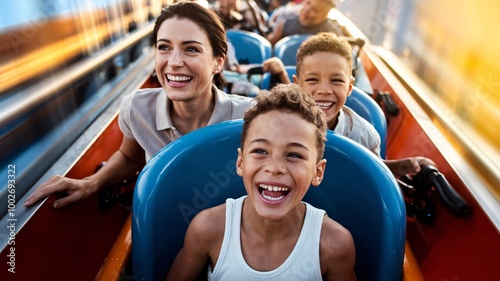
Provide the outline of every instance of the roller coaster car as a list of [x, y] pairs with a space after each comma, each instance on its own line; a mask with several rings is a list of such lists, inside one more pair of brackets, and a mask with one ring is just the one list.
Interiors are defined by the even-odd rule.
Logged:
[[[388, 178], [389, 173], [374, 156], [339, 136], [330, 133], [325, 158], [332, 159], [327, 164], [328, 174], [322, 186], [312, 188], [304, 200], [324, 209], [353, 233], [358, 253], [356, 269], [358, 280], [395, 280], [412, 281], [435, 280], [499, 280], [498, 269], [500, 258], [500, 216], [496, 180], [490, 172], [483, 173], [488, 167], [475, 156], [475, 148], [459, 145], [461, 136], [445, 128], [456, 126], [437, 110], [428, 110], [430, 104], [416, 99], [421, 90], [415, 88], [407, 71], [390, 69], [373, 46], [368, 42], [358, 53], [361, 63], [356, 78], [363, 73], [367, 85], [377, 91], [363, 90], [381, 103], [387, 118], [387, 156], [394, 159], [419, 154], [432, 159], [443, 174], [432, 167], [425, 169], [417, 176], [399, 178], [407, 209], [405, 257], [401, 279], [401, 242], [392, 245], [387, 239], [404, 236], [405, 211], [402, 207], [401, 196]], [[146, 167], [137, 186], [133, 213], [122, 205], [123, 196], [114, 194], [112, 186], [102, 197], [105, 208], [99, 208], [98, 194], [56, 211], [52, 203], [65, 194], [53, 194], [36, 206], [24, 208], [20, 186], [27, 179], [17, 172], [15, 218], [6, 216], [0, 220], [0, 263], [6, 266], [0, 272], [0, 280], [72, 280], [76, 281], [145, 280], [162, 279], [181, 245], [188, 222], [199, 210], [221, 203], [227, 196], [236, 197], [244, 193], [240, 179], [233, 173], [241, 124], [229, 123], [224, 127], [209, 127], [187, 135], [163, 150]], [[84, 137], [70, 147], [81, 154], [77, 159], [64, 157], [53, 165], [59, 173], [71, 178], [82, 178], [95, 173], [93, 169], [119, 149], [123, 137], [117, 121], [117, 113], [113, 110], [101, 115], [106, 121], [98, 126], [101, 133], [91, 140]], [[137, 277], [129, 276], [130, 270], [126, 266], [132, 246], [132, 213], [134, 217], [134, 264]], [[148, 58], [136, 73], [139, 78], [148, 71], [152, 57]], [[358, 34], [358, 30], [341, 13], [334, 15], [353, 28], [351, 34]], [[158, 81], [151, 77], [141, 87], [159, 87]], [[37, 73], [24, 70], [26, 74], [12, 82], [25, 81]], [[79, 52], [81, 45], [69, 43], [67, 51]], [[52, 169], [39, 180], [44, 181], [55, 173]], [[34, 44], [35, 49], [45, 52], [46, 48]], [[147, 32], [139, 32], [136, 39], [142, 38]], [[373, 219], [385, 212], [383, 220]], [[10, 81], [0, 84], [10, 89]], [[447, 187], [448, 182], [457, 192]], [[47, 24], [43, 30], [52, 30]], [[102, 41], [98, 35], [96, 45]], [[104, 33], [110, 30], [104, 25]], [[231, 153], [219, 153], [228, 149]], [[388, 93], [395, 99], [391, 102]], [[361, 214], [366, 209], [367, 217]]]
[[[163, 280], [182, 245], [186, 229], [191, 220], [199, 211], [224, 203], [227, 198], [237, 198], [246, 194], [241, 178], [236, 174], [235, 163], [241, 135], [242, 120], [234, 120], [199, 129], [168, 145], [150, 160], [139, 176], [135, 190], [132, 216], [132, 257], [135, 280]], [[327, 214], [347, 228], [354, 238], [356, 249], [356, 272], [358, 280], [401, 280], [406, 226], [406, 212], [401, 192], [392, 174], [380, 159], [364, 148], [342, 136], [328, 132], [324, 158], [329, 159], [325, 173], [325, 178], [319, 187], [311, 187], [303, 200], [325, 210]]]

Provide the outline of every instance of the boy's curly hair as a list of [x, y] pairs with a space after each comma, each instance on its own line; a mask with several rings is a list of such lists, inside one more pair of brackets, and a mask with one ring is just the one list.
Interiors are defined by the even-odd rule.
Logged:
[[[296, 75], [299, 76], [303, 61], [305, 57], [312, 55], [319, 52], [325, 52], [330, 53], [337, 54], [341, 56], [347, 60], [349, 66], [352, 67], [352, 49], [348, 41], [344, 39], [337, 36], [336, 34], [328, 32], [322, 32], [308, 38], [302, 43], [297, 52]], [[349, 69], [350, 73], [353, 69]]]
[[299, 86], [295, 84], [279, 84], [269, 91], [261, 91], [259, 95], [255, 98], [256, 103], [255, 106], [246, 111], [243, 118], [244, 122], [241, 140], [241, 149], [244, 150], [244, 144], [249, 126], [257, 116], [271, 111], [276, 110], [297, 114], [307, 121], [316, 126], [316, 145], [318, 152], [318, 161], [322, 159], [325, 147], [327, 122], [324, 112], [318, 107], [310, 94]]

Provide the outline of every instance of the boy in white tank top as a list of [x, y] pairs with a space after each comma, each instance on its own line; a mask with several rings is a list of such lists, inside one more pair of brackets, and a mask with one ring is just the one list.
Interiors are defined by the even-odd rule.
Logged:
[[169, 272], [167, 280], [195, 280], [208, 262], [208, 280], [357, 280], [354, 272], [355, 250], [352, 234], [338, 223], [326, 216], [325, 212], [301, 201], [310, 185], [318, 186], [323, 179], [326, 163], [323, 157], [326, 128], [326, 117], [309, 94], [296, 85], [277, 85], [270, 93], [261, 93], [256, 98], [256, 105], [245, 113], [241, 144], [236, 164], [237, 173], [242, 177], [248, 195], [235, 200], [229, 199], [226, 203], [200, 212], [192, 221], [187, 231], [184, 244]]

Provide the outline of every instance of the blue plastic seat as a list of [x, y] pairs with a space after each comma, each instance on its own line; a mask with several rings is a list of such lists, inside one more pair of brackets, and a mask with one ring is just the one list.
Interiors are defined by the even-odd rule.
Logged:
[[229, 30], [225, 33], [227, 37], [235, 49], [236, 57], [239, 63], [244, 64], [260, 64], [265, 60], [271, 57], [272, 53], [272, 46], [270, 42], [265, 38], [255, 33], [250, 32], [241, 30]]
[[274, 46], [274, 56], [275, 56], [282, 60], [285, 66], [290, 65], [296, 66], [296, 58], [297, 50], [304, 40], [311, 36], [307, 34], [296, 34], [298, 35], [293, 35], [285, 37], [276, 42]]
[[[134, 193], [132, 227], [132, 257], [135, 280], [163, 280], [182, 245], [186, 229], [191, 220], [200, 210], [224, 203], [227, 198], [237, 198], [246, 194], [241, 178], [236, 174], [235, 165], [243, 120], [233, 120], [203, 128], [186, 135], [164, 148], [148, 162], [138, 178]], [[303, 200], [319, 208], [324, 209], [328, 215], [347, 228], [353, 236], [356, 248], [356, 273], [359, 280], [382, 281], [401, 281], [406, 225], [406, 213], [401, 192], [392, 174], [384, 164], [368, 150], [342, 136], [328, 132], [325, 156], [328, 161], [324, 180], [319, 187], [311, 187]]]
[[380, 154], [381, 158], [385, 159], [386, 155], [387, 137], [387, 123], [385, 115], [383, 111], [374, 99], [364, 92], [357, 87], [353, 87], [351, 95], [347, 98], [346, 102], [346, 106], [352, 109], [359, 115], [373, 125], [376, 130], [379, 134], [381, 140], [380, 149]]

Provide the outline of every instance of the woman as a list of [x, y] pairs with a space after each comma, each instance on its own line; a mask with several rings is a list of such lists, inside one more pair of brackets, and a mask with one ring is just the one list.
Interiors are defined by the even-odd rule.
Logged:
[[80, 180], [72, 179], [60, 176], [54, 176], [28, 197], [24, 205], [29, 206], [41, 199], [55, 192], [65, 192], [69, 195], [55, 201], [53, 205], [56, 209], [87, 197], [108, 186], [120, 182], [140, 170], [151, 157], [163, 147], [181, 136], [199, 128], [226, 120], [242, 118], [244, 111], [251, 106], [252, 99], [239, 96], [230, 96], [216, 88], [224, 86], [225, 81], [221, 73], [226, 56], [227, 48], [224, 27], [215, 13], [193, 2], [181, 2], [164, 8], [156, 21], [152, 36], [152, 42], [155, 48], [155, 70], [162, 88], [139, 90], [124, 98], [120, 108], [119, 125], [124, 135], [121, 146], [98, 172]]

